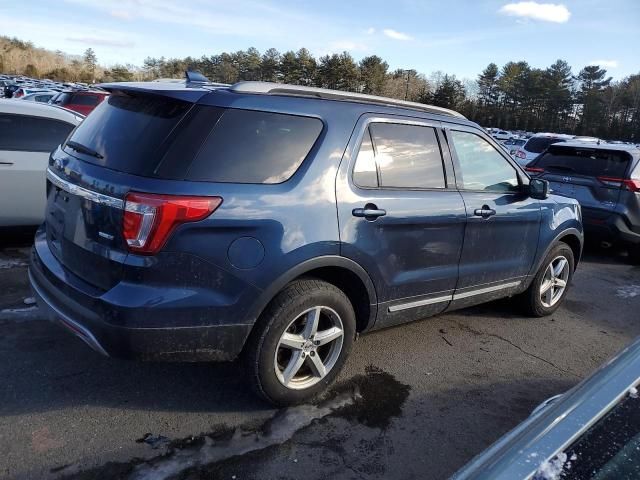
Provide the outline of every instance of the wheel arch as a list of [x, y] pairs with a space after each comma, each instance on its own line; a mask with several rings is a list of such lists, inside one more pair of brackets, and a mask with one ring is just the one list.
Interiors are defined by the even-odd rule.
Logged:
[[355, 309], [357, 324], [357, 331], [362, 332], [373, 326], [377, 313], [377, 296], [374, 285], [369, 275], [359, 264], [345, 257], [331, 255], [329, 256], [315, 257], [299, 264], [282, 274], [264, 290], [249, 312], [245, 323], [255, 323], [274, 297], [289, 283], [299, 278], [308, 277], [315, 277], [333, 284], [345, 292]]

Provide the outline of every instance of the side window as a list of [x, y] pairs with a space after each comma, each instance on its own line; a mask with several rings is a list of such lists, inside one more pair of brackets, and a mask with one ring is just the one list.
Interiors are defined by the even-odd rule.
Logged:
[[356, 185], [363, 187], [378, 187], [378, 181], [376, 164], [374, 155], [374, 151], [369, 129], [367, 129], [363, 138], [353, 171], [353, 179]]
[[508, 192], [517, 190], [519, 185], [516, 171], [498, 151], [488, 142], [476, 134], [460, 131], [451, 131], [451, 138], [459, 161], [464, 189], [473, 190], [500, 191]]
[[44, 118], [19, 115], [6, 115], [0, 115], [0, 150], [22, 151], [45, 152], [50, 152], [65, 140], [74, 126], [61, 121]]
[[315, 144], [323, 129], [323, 122], [316, 118], [268, 112], [234, 109], [226, 109], [205, 141], [191, 166], [187, 176], [188, 180], [220, 182], [277, 184], [286, 181], [296, 172]]
[[441, 152], [434, 128], [411, 125], [386, 123], [373, 123], [369, 128], [375, 151], [375, 157], [380, 176], [379, 183], [381, 188], [446, 188], [445, 179]]

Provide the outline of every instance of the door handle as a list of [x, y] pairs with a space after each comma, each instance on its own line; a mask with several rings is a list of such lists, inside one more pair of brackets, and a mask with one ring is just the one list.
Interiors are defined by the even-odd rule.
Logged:
[[477, 216], [484, 218], [488, 218], [496, 214], [496, 210], [489, 208], [489, 206], [483, 204], [482, 208], [474, 210], [474, 215]]
[[364, 218], [368, 220], [374, 220], [379, 217], [386, 215], [387, 211], [383, 209], [379, 209], [374, 205], [368, 204], [363, 208], [356, 208], [352, 210], [352, 215], [356, 217], [360, 217]]

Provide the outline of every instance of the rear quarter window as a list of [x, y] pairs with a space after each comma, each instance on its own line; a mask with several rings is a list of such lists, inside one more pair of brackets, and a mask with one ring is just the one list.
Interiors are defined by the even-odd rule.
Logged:
[[202, 145], [187, 174], [187, 180], [232, 183], [251, 183], [274, 184], [281, 183], [289, 179], [298, 169], [313, 147], [323, 128], [322, 120], [315, 118], [268, 112], [233, 109], [227, 109], [221, 116]]
[[72, 130], [74, 126], [65, 122], [48, 118], [19, 115], [0, 114], [0, 150], [13, 151], [46, 152], [50, 152], [63, 142]]

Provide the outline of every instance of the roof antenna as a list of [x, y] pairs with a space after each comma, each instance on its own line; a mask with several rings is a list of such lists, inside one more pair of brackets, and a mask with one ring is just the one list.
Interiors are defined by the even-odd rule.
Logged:
[[200, 72], [196, 71], [187, 70], [185, 73], [186, 85], [195, 84], [210, 83], [210, 80], [206, 77]]

